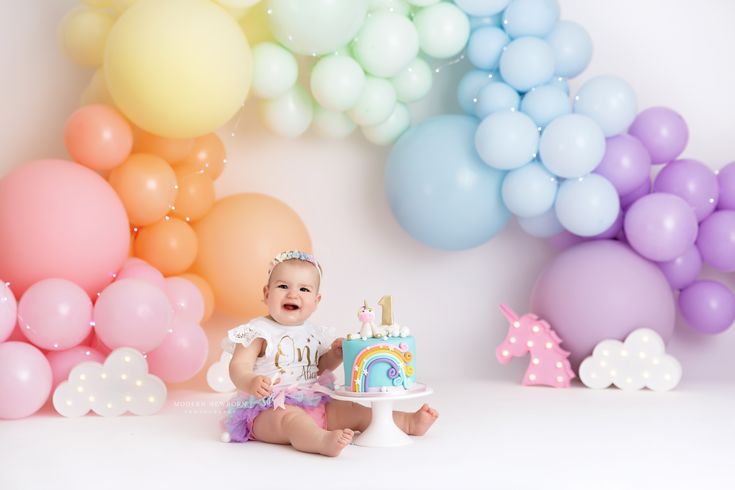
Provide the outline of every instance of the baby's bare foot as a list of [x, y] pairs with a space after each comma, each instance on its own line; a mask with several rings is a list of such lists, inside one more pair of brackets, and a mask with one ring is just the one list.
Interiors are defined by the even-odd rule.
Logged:
[[341, 452], [353, 439], [354, 433], [351, 429], [345, 428], [347, 429], [340, 429], [327, 432], [324, 436], [322, 443], [322, 447], [320, 451], [321, 454], [332, 457], [338, 456]]
[[410, 416], [409, 421], [409, 429], [408, 434], [413, 435], [420, 436], [425, 434], [431, 426], [437, 419], [439, 415], [437, 411], [429, 406], [428, 404], [424, 404], [420, 409]]

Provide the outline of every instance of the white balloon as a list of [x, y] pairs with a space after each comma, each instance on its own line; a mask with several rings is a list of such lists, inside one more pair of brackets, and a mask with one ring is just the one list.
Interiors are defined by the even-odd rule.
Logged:
[[378, 11], [369, 16], [354, 41], [353, 50], [355, 58], [368, 73], [380, 77], [393, 77], [403, 70], [417, 55], [419, 48], [419, 37], [414, 24], [403, 15], [386, 11]]
[[386, 120], [393, 112], [396, 102], [396, 93], [391, 83], [384, 79], [372, 77], [367, 77], [364, 89], [357, 103], [348, 113], [349, 117], [358, 125], [365, 126], [376, 125]]
[[342, 138], [347, 136], [355, 130], [356, 125], [345, 113], [333, 111], [316, 106], [312, 126], [318, 135], [334, 138]]
[[339, 112], [347, 110], [355, 105], [364, 88], [366, 77], [361, 67], [353, 58], [343, 55], [331, 55], [323, 58], [312, 68], [311, 79], [311, 92], [317, 102], [324, 108]]
[[254, 95], [260, 98], [274, 98], [283, 94], [293, 87], [298, 77], [298, 63], [292, 53], [277, 44], [269, 42], [264, 42], [256, 45], [252, 48], [253, 62], [252, 90]]
[[276, 98], [260, 101], [260, 111], [263, 122], [269, 129], [278, 134], [287, 137], [296, 137], [304, 133], [311, 123], [313, 115], [313, 107], [311, 99], [305, 89], [297, 84], [284, 94]]
[[421, 58], [417, 57], [404, 69], [394, 77], [391, 80], [399, 101], [406, 102], [412, 102], [418, 100], [427, 95], [431, 88], [433, 83], [433, 76], [432, 71], [428, 63]]
[[425, 53], [435, 58], [448, 58], [456, 55], [464, 49], [470, 34], [470, 23], [466, 14], [454, 4], [444, 2], [419, 10], [414, 19], [414, 23], [418, 32], [420, 48]]
[[406, 129], [410, 126], [411, 120], [411, 116], [409, 111], [405, 104], [397, 103], [391, 115], [383, 122], [379, 124], [371, 126], [363, 126], [361, 129], [364, 136], [373, 143], [379, 145], [388, 145], [394, 143]]

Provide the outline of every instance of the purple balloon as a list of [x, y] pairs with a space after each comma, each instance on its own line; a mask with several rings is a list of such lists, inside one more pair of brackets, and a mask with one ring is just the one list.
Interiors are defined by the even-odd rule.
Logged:
[[675, 321], [675, 304], [672, 292], [662, 272], [653, 264], [637, 255], [626, 246], [611, 240], [596, 240], [577, 245], [559, 254], [545, 269], [536, 281], [532, 294], [532, 311], [548, 321], [563, 340], [561, 347], [570, 352], [570, 361], [576, 365], [587, 356], [600, 341], [608, 339], [622, 340], [635, 329], [645, 327], [656, 330], [666, 342], [672, 335]]
[[651, 188], [651, 183], [650, 179], [646, 179], [640, 186], [631, 192], [625, 195], [621, 196], [620, 201], [621, 208], [625, 211], [636, 201], [650, 192]]
[[636, 190], [649, 178], [651, 167], [651, 158], [643, 144], [638, 139], [626, 134], [621, 134], [607, 139], [605, 153], [601, 162], [595, 170], [595, 172], [607, 178], [615, 187], [619, 195], [625, 195]]
[[698, 220], [701, 221], [712, 213], [716, 207], [719, 195], [719, 189], [717, 177], [713, 171], [704, 164], [696, 160], [688, 159], [674, 161], [664, 166], [654, 181], [653, 192], [665, 192], [677, 195], [687, 201], [694, 210]]
[[664, 262], [660, 262], [657, 264], [666, 277], [671, 287], [675, 289], [682, 289], [692, 284], [699, 274], [702, 267], [702, 260], [697, 246], [691, 246], [684, 254], [670, 261]]
[[719, 282], [710, 280], [703, 280], [695, 282], [680, 293], [679, 300], [680, 311], [689, 326], [702, 333], [713, 334], [722, 332], [730, 327], [735, 319], [735, 296], [726, 286]]
[[636, 201], [627, 211], [624, 222], [625, 233], [628, 241], [632, 248], [644, 257], [652, 260], [661, 262], [673, 260], [682, 255], [693, 245], [697, 236], [697, 220], [693, 210], [686, 201], [676, 195], [664, 193], [654, 193], [643, 197]]
[[724, 210], [714, 212], [701, 223], [699, 229], [699, 235], [696, 242], [702, 257], [704, 261], [716, 269], [727, 272], [735, 271], [735, 211], [731, 210]]
[[717, 177], [720, 194], [717, 208], [727, 210], [735, 210], [735, 162], [730, 162], [717, 172]]
[[688, 141], [688, 129], [686, 123], [681, 115], [671, 109], [664, 107], [651, 107], [639, 113], [629, 129], [629, 134], [639, 139], [646, 148], [653, 164], [665, 163], [675, 159], [682, 153]]

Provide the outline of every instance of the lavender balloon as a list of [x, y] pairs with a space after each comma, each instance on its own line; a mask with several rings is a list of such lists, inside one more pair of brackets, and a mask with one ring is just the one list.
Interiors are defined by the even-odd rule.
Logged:
[[639, 199], [628, 209], [624, 222], [624, 228], [627, 239], [632, 248], [645, 258], [656, 261], [670, 261], [685, 253], [694, 242], [697, 236], [697, 221], [694, 212], [687, 202], [681, 198], [672, 194], [660, 193], [653, 193]]
[[719, 186], [720, 196], [717, 207], [718, 209], [735, 210], [735, 162], [730, 162], [717, 172], [717, 178], [718, 184]]
[[729, 210], [724, 210], [720, 211], [716, 211], [700, 223], [699, 235], [696, 242], [703, 259], [706, 262], [718, 270], [729, 272], [735, 271], [735, 211]]
[[627, 194], [621, 195], [620, 202], [621, 208], [626, 211], [636, 201], [644, 196], [649, 194], [652, 185], [650, 180], [648, 177], [643, 183], [634, 190]]
[[715, 334], [722, 332], [730, 327], [735, 319], [735, 295], [724, 285], [719, 282], [710, 280], [701, 280], [694, 283], [682, 291], [679, 297], [679, 305], [682, 315], [690, 327], [702, 333]]
[[682, 289], [693, 283], [701, 271], [702, 265], [702, 260], [697, 246], [691, 246], [684, 254], [670, 261], [665, 262], [661, 262], [657, 264], [666, 277], [671, 287], [675, 289]]
[[696, 160], [688, 159], [674, 161], [666, 165], [656, 177], [653, 188], [655, 192], [665, 192], [677, 195], [687, 201], [694, 210], [697, 220], [701, 221], [712, 213], [716, 207], [719, 195], [719, 190], [717, 178], [713, 171], [704, 164]]
[[629, 134], [639, 139], [647, 149], [654, 164], [669, 162], [679, 156], [686, 146], [688, 139], [688, 129], [685, 121], [677, 112], [665, 107], [653, 107], [640, 112], [628, 130]]
[[604, 157], [594, 172], [607, 178], [615, 187], [619, 195], [623, 196], [632, 192], [644, 185], [649, 178], [651, 167], [651, 158], [643, 144], [638, 139], [626, 134], [621, 134], [607, 139]]

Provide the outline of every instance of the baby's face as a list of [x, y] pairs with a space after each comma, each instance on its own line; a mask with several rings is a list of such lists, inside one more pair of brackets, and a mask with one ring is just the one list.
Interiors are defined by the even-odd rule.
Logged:
[[318, 292], [319, 284], [319, 274], [315, 266], [310, 263], [298, 260], [288, 260], [277, 265], [272, 271], [269, 282], [264, 288], [264, 300], [267, 306], [269, 314], [277, 323], [290, 326], [300, 325], [304, 323], [316, 309], [321, 297]]

